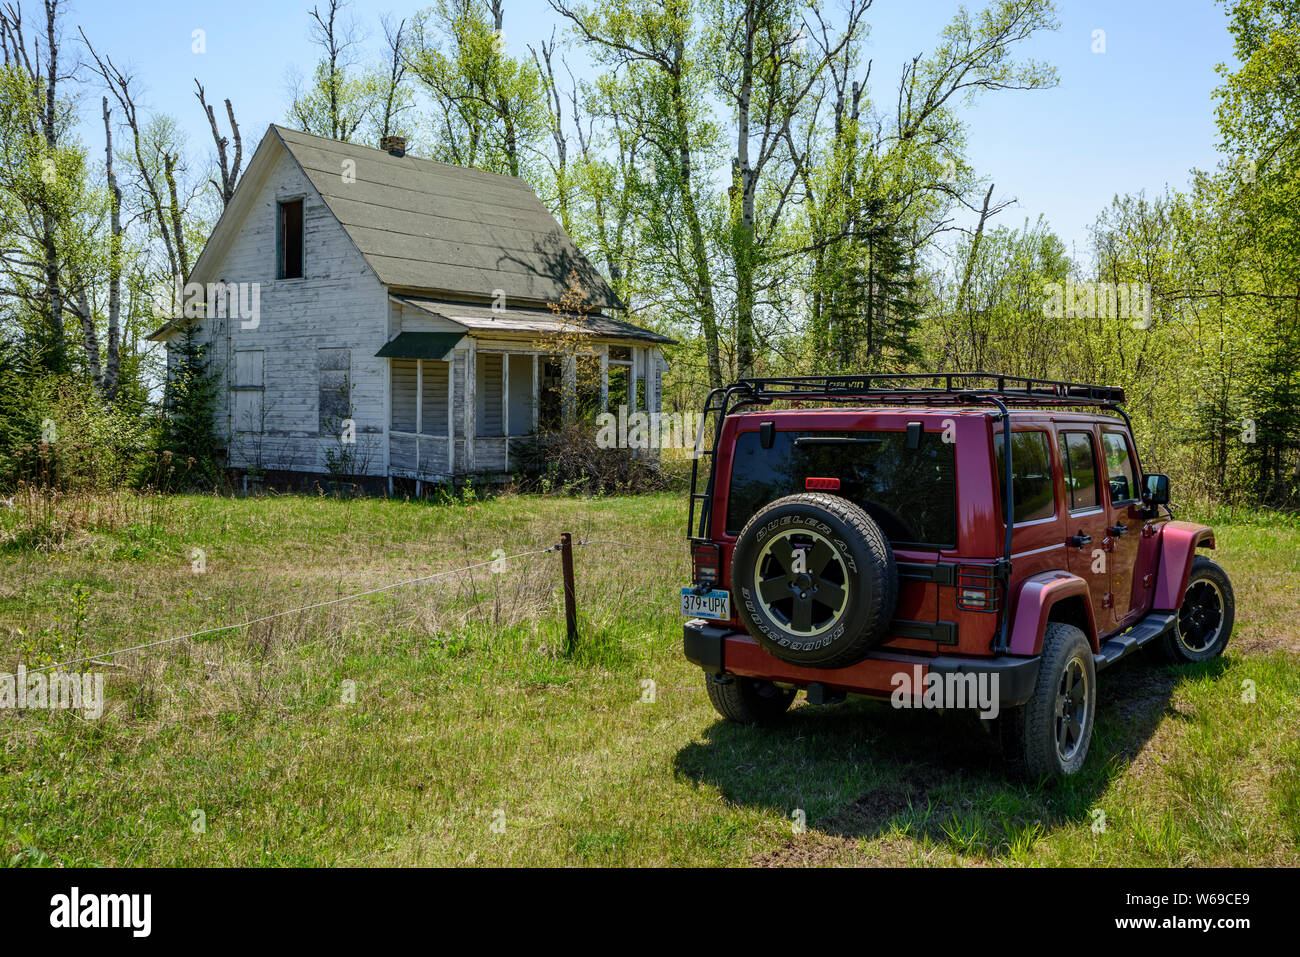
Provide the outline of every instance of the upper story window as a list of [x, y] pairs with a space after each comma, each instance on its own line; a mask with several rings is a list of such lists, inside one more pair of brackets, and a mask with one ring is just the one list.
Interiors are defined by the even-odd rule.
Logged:
[[303, 226], [303, 199], [297, 199], [278, 203], [278, 224], [277, 247], [278, 255], [277, 278], [284, 279], [302, 278], [303, 274], [304, 231]]

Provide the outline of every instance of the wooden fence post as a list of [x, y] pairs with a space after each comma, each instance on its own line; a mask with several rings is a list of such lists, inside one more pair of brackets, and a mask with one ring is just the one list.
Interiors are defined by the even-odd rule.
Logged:
[[571, 533], [563, 532], [560, 536], [559, 547], [561, 555], [565, 610], [566, 630], [566, 655], [571, 654], [575, 647], [578, 639], [577, 630], [576, 599], [573, 566]]

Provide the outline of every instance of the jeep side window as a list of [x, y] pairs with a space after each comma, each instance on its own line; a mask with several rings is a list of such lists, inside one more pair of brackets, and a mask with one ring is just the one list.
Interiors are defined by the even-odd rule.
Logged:
[[[1052, 518], [1055, 514], [1053, 471], [1049, 440], [1046, 431], [1035, 431], [1012, 432], [1012, 471], [1014, 523], [1019, 524]], [[999, 433], [994, 436], [994, 447], [999, 476], [998, 501], [1002, 502], [1002, 490], [1006, 487], [1003, 451], [1003, 436]]]
[[1099, 506], [1098, 496], [1095, 453], [1090, 432], [1069, 431], [1058, 433], [1058, 442], [1068, 500], [1067, 505], [1072, 512]]
[[1135, 471], [1127, 439], [1122, 433], [1104, 432], [1102, 436], [1112, 505], [1136, 501], [1137, 497], [1137, 487]]

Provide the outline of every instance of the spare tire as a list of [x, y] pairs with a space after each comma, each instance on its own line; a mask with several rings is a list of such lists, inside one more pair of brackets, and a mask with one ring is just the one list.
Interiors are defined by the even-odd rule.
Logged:
[[886, 633], [896, 605], [899, 581], [893, 552], [879, 527], [864, 510], [842, 497], [811, 493], [786, 496], [762, 508], [742, 529], [733, 554], [731, 584], [738, 603], [738, 614], [752, 636], [773, 655], [787, 663], [820, 668], [839, 668], [859, 661]]

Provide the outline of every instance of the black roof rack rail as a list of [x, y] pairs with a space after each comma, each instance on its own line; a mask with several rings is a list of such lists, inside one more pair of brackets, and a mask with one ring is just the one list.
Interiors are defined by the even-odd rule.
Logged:
[[727, 414], [741, 406], [781, 400], [797, 401], [816, 400], [836, 402], [863, 400], [925, 404], [959, 401], [974, 395], [996, 396], [1009, 406], [1090, 406], [1112, 408], [1126, 401], [1123, 388], [1057, 380], [977, 372], [973, 373], [922, 373], [802, 376], [740, 379], [725, 388], [729, 398]]
[[[750, 405], [769, 405], [777, 401], [819, 401], [835, 403], [863, 401], [908, 405], [985, 404], [996, 407], [1005, 432], [1010, 429], [1009, 412], [1012, 407], [1091, 407], [1118, 412], [1132, 431], [1130, 419], [1122, 407], [1125, 397], [1123, 388], [991, 373], [944, 373], [921, 373], [801, 376], [741, 379], [709, 393], [700, 421], [693, 457], [688, 512], [687, 536], [693, 541], [707, 540], [711, 536], [712, 508], [716, 477], [716, 446], [725, 417]], [[1012, 462], [1012, 442], [1003, 442], [1005, 486], [1003, 492], [1003, 515], [1014, 516]], [[1005, 530], [1004, 553], [997, 566], [997, 576], [1005, 588], [1009, 582], [1013, 522], [1007, 521]], [[1008, 645], [1008, 613], [1005, 600], [994, 651], [1004, 651]], [[699, 460], [709, 457], [708, 479], [702, 492], [698, 486]], [[714, 427], [706, 445], [706, 431], [711, 419]], [[700, 506], [698, 527], [696, 523], [696, 505]]]

